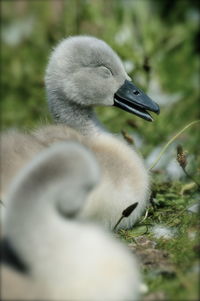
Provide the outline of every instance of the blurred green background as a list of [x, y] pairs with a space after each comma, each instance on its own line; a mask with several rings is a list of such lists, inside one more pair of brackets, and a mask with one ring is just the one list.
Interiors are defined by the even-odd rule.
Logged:
[[[63, 38], [71, 35], [84, 34], [93, 35], [102, 39], [112, 46], [122, 59], [129, 74], [137, 85], [144, 89], [161, 107], [161, 115], [155, 118], [155, 122], [150, 123], [114, 108], [101, 108], [97, 109], [99, 117], [108, 128], [114, 132], [126, 131], [140, 134], [145, 143], [141, 149], [144, 156], [148, 155], [156, 145], [164, 143], [179, 129], [193, 120], [200, 118], [199, 101], [199, 18], [198, 1], [186, 1], [116, 0], [69, 0], [19, 1], [2, 1], [2, 29], [1, 33], [2, 39], [2, 68], [1, 72], [2, 82], [2, 109], [3, 113], [1, 116], [2, 128], [15, 127], [31, 128], [46, 122], [51, 122], [45, 98], [44, 81], [44, 71], [52, 48]], [[187, 131], [181, 138], [185, 145], [187, 150], [197, 156], [200, 140], [197, 126]], [[129, 127], [131, 118], [133, 126]]]
[[[101, 121], [114, 133], [124, 132], [131, 137], [139, 151], [143, 154], [147, 165], [151, 165], [165, 143], [182, 128], [187, 124], [200, 118], [199, 87], [199, 79], [200, 63], [199, 58], [200, 22], [199, 1], [179, 0], [156, 0], [57, 0], [9, 1], [3, 0], [1, 4], [1, 38], [2, 42], [1, 53], [1, 130], [16, 127], [30, 130], [40, 125], [53, 122], [48, 112], [44, 86], [44, 74], [50, 53], [55, 45], [62, 39], [71, 35], [84, 34], [93, 35], [106, 41], [118, 54], [122, 59], [127, 71], [135, 83], [147, 92], [161, 106], [161, 112], [159, 116], [155, 116], [155, 121], [151, 123], [116, 108], [97, 108], [97, 113]], [[194, 232], [198, 228], [196, 218], [184, 211], [180, 218], [180, 213], [190, 204], [199, 200], [199, 195], [190, 193], [185, 196], [181, 191], [185, 189], [184, 182], [188, 182], [176, 160], [176, 145], [181, 143], [188, 156], [188, 171], [198, 179], [200, 172], [200, 134], [199, 125], [195, 125], [183, 133], [166, 152], [157, 167], [157, 172], [152, 177], [156, 186], [160, 182], [161, 186], [157, 187], [157, 199], [161, 207], [149, 217], [151, 223], [168, 223], [170, 218], [174, 221], [173, 212], [180, 220], [178, 226], [181, 235], [171, 242], [158, 240], [162, 248], [171, 252], [171, 257], [179, 269], [179, 274], [175, 279], [169, 280], [166, 275], [158, 277], [152, 274], [146, 276], [150, 291], [158, 291], [161, 287], [168, 296], [173, 296], [170, 300], [198, 300], [190, 296], [197, 296], [197, 274], [191, 278], [191, 271], [189, 267], [196, 263], [196, 256], [194, 252], [196, 242], [191, 243], [186, 232], [191, 227]], [[124, 235], [132, 239], [131, 232], [127, 231]], [[169, 300], [157, 297], [150, 299], [144, 300]], [[171, 180], [171, 184], [164, 185], [164, 181]], [[182, 180], [178, 185], [175, 180]]]

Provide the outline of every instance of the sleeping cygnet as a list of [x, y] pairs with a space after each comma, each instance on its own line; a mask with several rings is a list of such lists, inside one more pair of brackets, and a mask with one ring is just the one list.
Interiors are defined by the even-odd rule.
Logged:
[[96, 159], [92, 153], [78, 142], [60, 142], [41, 152], [26, 166], [20, 172], [14, 180], [7, 195], [7, 209], [3, 226], [5, 235], [1, 243], [2, 254], [1, 263], [1, 284], [3, 300], [92, 300], [138, 300], [140, 278], [136, 259], [129, 252], [124, 245], [96, 226], [81, 222], [77, 217], [79, 213], [84, 207], [86, 199], [100, 179], [100, 174]]
[[[54, 49], [47, 67], [45, 79], [49, 107], [55, 121], [60, 124], [41, 127], [32, 133], [25, 143], [23, 138], [19, 139], [18, 135], [14, 136], [4, 135], [2, 143], [4, 146], [1, 155], [3, 164], [2, 169], [2, 180], [1, 197], [6, 206], [5, 196], [12, 179], [17, 172], [25, 164], [43, 147], [48, 147], [55, 141], [67, 140], [71, 137], [75, 140], [80, 141], [94, 152], [102, 171], [102, 177], [100, 182], [88, 197], [87, 203], [80, 215], [85, 219], [102, 223], [106, 228], [113, 229], [115, 225], [121, 216], [123, 210], [134, 203], [138, 203], [137, 207], [129, 217], [125, 219], [119, 224], [118, 228], [130, 228], [142, 214], [147, 204], [149, 196], [149, 181], [148, 174], [142, 159], [135, 150], [104, 129], [96, 117], [93, 109], [98, 106], [116, 106], [151, 122], [152, 118], [148, 111], [159, 113], [158, 105], [133, 84], [126, 72], [120, 59], [114, 51], [103, 41], [93, 37], [83, 36], [78, 36], [65, 39]], [[24, 145], [28, 146], [24, 151]]]

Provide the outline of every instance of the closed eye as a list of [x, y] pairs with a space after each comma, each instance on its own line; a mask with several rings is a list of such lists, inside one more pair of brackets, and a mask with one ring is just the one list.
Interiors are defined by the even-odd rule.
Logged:
[[102, 75], [106, 77], [112, 76], [114, 75], [112, 70], [110, 70], [112, 69], [102, 64], [97, 64], [91, 63], [88, 65], [83, 65], [84, 68], [93, 68], [97, 70]]
[[106, 77], [111, 77], [113, 74], [111, 70], [109, 70], [111, 69], [103, 65], [102, 65], [97, 67], [99, 72], [100, 72], [102, 76], [108, 78]]
[[99, 67], [102, 67], [108, 70], [111, 74], [112, 76], [113, 74], [113, 73], [111, 69], [107, 66], [103, 65], [99, 65]]

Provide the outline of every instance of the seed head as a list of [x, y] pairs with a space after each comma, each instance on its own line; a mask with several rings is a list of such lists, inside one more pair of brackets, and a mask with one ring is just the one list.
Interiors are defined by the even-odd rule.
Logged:
[[177, 160], [180, 166], [184, 169], [186, 167], [187, 163], [186, 153], [183, 151], [183, 147], [180, 145], [178, 145], [177, 148]]

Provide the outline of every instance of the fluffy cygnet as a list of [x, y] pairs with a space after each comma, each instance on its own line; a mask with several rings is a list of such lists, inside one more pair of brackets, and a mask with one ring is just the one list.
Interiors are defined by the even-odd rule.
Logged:
[[14, 180], [7, 195], [7, 209], [4, 224], [4, 244], [2, 241], [1, 283], [3, 300], [111, 300], [138, 300], [138, 295], [140, 279], [136, 260], [125, 247], [109, 235], [91, 224], [85, 224], [77, 219], [78, 212], [82, 210], [86, 197], [99, 180], [99, 170], [94, 156], [84, 147], [78, 143], [68, 142], [63, 142], [50, 147], [35, 157], [17, 176]]
[[[74, 139], [86, 145], [94, 152], [102, 169], [102, 180], [89, 197], [85, 207], [81, 214], [83, 218], [99, 221], [106, 226], [112, 229], [120, 218], [123, 210], [137, 201], [138, 205], [129, 218], [123, 220], [119, 226], [124, 228], [131, 227], [142, 213], [147, 203], [149, 192], [149, 184], [148, 175], [142, 160], [138, 154], [124, 142], [121, 141], [103, 129], [96, 117], [93, 110], [94, 106], [110, 106], [114, 105], [150, 121], [152, 118], [147, 110], [159, 113], [159, 106], [133, 84], [126, 73], [119, 57], [106, 43], [93, 37], [78, 36], [63, 40], [52, 52], [46, 72], [45, 80], [49, 107], [56, 122], [67, 125], [62, 125], [42, 127], [33, 133], [33, 142], [28, 143], [30, 150], [35, 148], [34, 144], [39, 144], [45, 147], [50, 146], [53, 141], [66, 140], [72, 135]], [[16, 157], [15, 147], [10, 149], [6, 147], [1, 157], [6, 156], [9, 168], [4, 168], [2, 172], [5, 179], [2, 183], [10, 183], [12, 177], [19, 170], [19, 164], [12, 159]], [[30, 156], [25, 154], [22, 158], [26, 163]], [[18, 138], [14, 144], [17, 148], [21, 147]], [[19, 149], [16, 155], [21, 156]], [[2, 187], [4, 194], [6, 188]]]
[[[48, 103], [51, 112], [54, 119], [57, 123], [63, 123], [87, 137], [88, 141], [87, 144], [95, 153], [103, 171], [103, 176], [101, 184], [94, 191], [87, 203], [83, 216], [94, 220], [98, 220], [105, 225], [112, 229], [120, 217], [123, 210], [135, 202], [138, 202], [138, 206], [130, 217], [122, 222], [119, 226], [126, 228], [132, 226], [136, 220], [142, 213], [146, 205], [149, 194], [149, 189], [148, 176], [142, 160], [139, 155], [124, 142], [120, 142], [117, 138], [105, 131], [103, 127], [97, 119], [94, 112], [94, 107], [99, 106], [116, 106], [122, 109], [152, 122], [152, 118], [147, 110], [159, 113], [159, 106], [153, 101], [131, 82], [118, 55], [103, 40], [88, 36], [75, 36], [63, 40], [53, 51], [47, 67], [45, 79]], [[42, 141], [47, 141], [41, 130], [36, 135], [44, 138]], [[51, 127], [52, 136], [56, 135]], [[60, 132], [56, 128], [55, 132]]]

